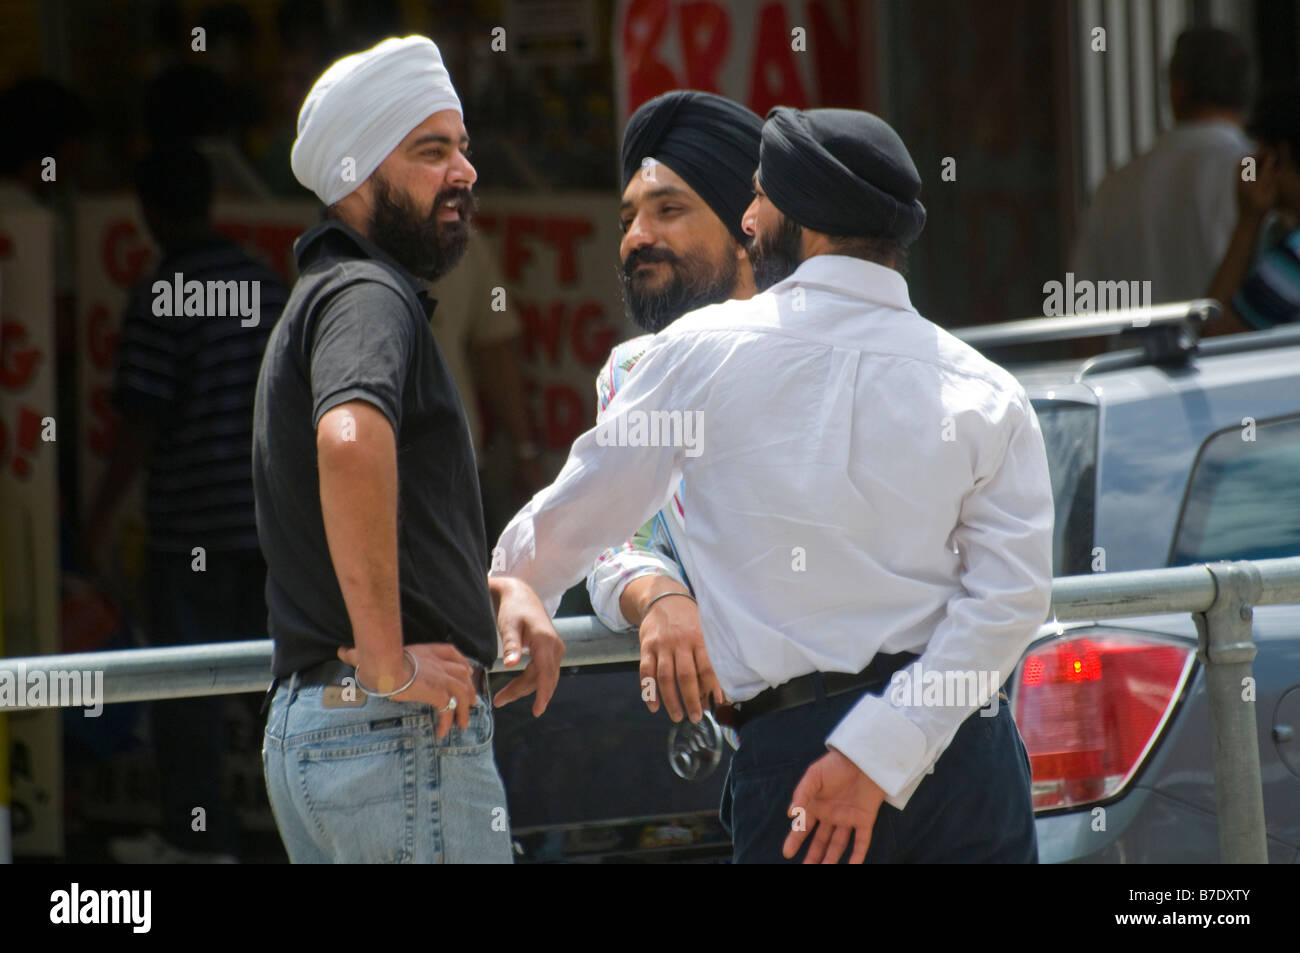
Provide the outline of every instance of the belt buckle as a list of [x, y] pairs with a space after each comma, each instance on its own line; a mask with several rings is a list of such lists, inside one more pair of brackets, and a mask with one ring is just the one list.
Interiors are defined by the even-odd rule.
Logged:
[[717, 706], [713, 713], [716, 721], [721, 725], [728, 728], [734, 729], [738, 728], [739, 717], [742, 705], [742, 703], [737, 702], [735, 703], [725, 703]]

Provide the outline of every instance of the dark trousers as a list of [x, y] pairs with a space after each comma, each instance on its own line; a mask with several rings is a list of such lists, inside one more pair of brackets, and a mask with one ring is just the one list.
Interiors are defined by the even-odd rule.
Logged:
[[[176, 847], [192, 851], [238, 854], [237, 820], [222, 793], [222, 774], [226, 744], [222, 720], [229, 696], [219, 695], [152, 702], [149, 711], [159, 775], [159, 790], [163, 837]], [[205, 571], [193, 571], [191, 554], [148, 551], [146, 590], [149, 637], [152, 645], [180, 645], [266, 638], [265, 565], [260, 552], [207, 552]]]
[[[923, 779], [902, 812], [886, 803], [880, 806], [866, 859], [866, 863], [1037, 863], [1037, 846], [1031, 797], [1029, 762], [1006, 700], [1001, 702], [997, 717], [982, 717], [978, 710], [966, 719], [930, 774]], [[735, 863], [784, 863], [801, 861], [812, 838], [812, 830], [794, 861], [785, 861], [781, 852], [792, 822], [785, 812], [806, 769], [827, 752], [824, 741], [867, 689], [858, 690], [817, 702], [760, 716], [740, 728], [741, 744], [732, 761], [722, 797], [721, 821], [732, 833]], [[840, 861], [851, 857], [852, 841]]]

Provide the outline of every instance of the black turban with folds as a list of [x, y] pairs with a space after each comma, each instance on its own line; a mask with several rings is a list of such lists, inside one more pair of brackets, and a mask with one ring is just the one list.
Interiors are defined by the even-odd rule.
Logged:
[[706, 202], [739, 243], [749, 239], [741, 229], [741, 219], [753, 196], [752, 177], [758, 164], [763, 122], [755, 113], [738, 104], [714, 94], [690, 90], [669, 91], [645, 103], [631, 116], [624, 134], [622, 153], [623, 189], [640, 170], [644, 158], [651, 157], [669, 167]]
[[836, 109], [797, 110], [778, 106], [769, 112], [763, 129], [758, 179], [763, 190], [779, 211], [801, 226], [832, 236], [886, 237], [908, 246], [921, 232], [927, 215], [919, 199], [921, 179], [900, 137], [883, 119], [863, 111]]

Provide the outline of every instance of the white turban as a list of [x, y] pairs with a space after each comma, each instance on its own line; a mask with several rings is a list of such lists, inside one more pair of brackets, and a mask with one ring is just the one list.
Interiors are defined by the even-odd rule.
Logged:
[[414, 35], [403, 38], [390, 38], [365, 51], [339, 59], [324, 72], [307, 95], [298, 118], [297, 138], [291, 151], [291, 165], [296, 179], [329, 206], [358, 188], [411, 131], [436, 112], [451, 109], [461, 112], [461, 104], [436, 45], [426, 37]]

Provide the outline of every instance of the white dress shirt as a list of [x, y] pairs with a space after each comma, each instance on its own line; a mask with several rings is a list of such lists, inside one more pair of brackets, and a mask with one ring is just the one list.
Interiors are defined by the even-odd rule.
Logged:
[[[733, 702], [813, 671], [858, 673], [880, 652], [918, 651], [924, 671], [996, 671], [1006, 680], [1045, 617], [1050, 602], [1053, 505], [1043, 440], [1030, 402], [1015, 378], [915, 312], [900, 273], [853, 257], [812, 257], [770, 292], [693, 311], [656, 336], [594, 428], [578, 438], [559, 477], [516, 515], [500, 537], [499, 571], [528, 580], [550, 610], [612, 540], [626, 539], [666, 502], [683, 479], [686, 514], [677, 552], [697, 591], [704, 643], [723, 689]], [[888, 802], [900, 810], [976, 705], [930, 708], [886, 693], [864, 696], [827, 739], [885, 790]], [[693, 446], [605, 445], [624, 433], [630, 445], [649, 412], [698, 412], [702, 430]]]
[[1237, 126], [1224, 120], [1182, 123], [1163, 135], [1153, 148], [1106, 177], [1095, 191], [1076, 245], [1073, 266], [1076, 281], [1151, 281], [1151, 303], [1182, 301], [1205, 296], [1224, 254], [1237, 220], [1236, 188], [1242, 171], [1241, 159], [1251, 153], [1252, 143]]

